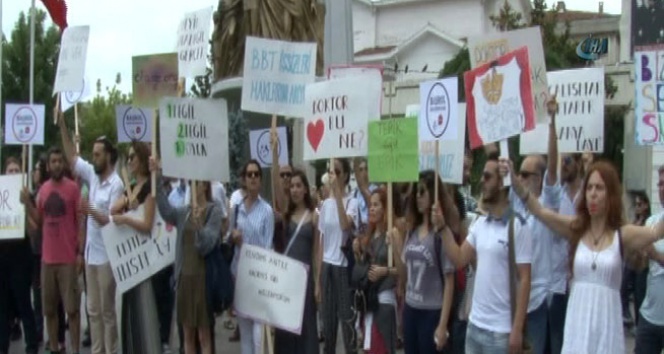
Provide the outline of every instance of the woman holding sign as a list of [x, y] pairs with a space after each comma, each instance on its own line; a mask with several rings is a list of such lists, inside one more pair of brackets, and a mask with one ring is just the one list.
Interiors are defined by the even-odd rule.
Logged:
[[[118, 199], [111, 209], [111, 221], [117, 225], [127, 225], [143, 235], [150, 235], [153, 227], [155, 214], [155, 201], [150, 193], [151, 189], [149, 165], [150, 150], [146, 144], [141, 142], [133, 142], [128, 155], [127, 165], [129, 172], [134, 179], [133, 183], [125, 181], [129, 186], [126, 190], [124, 196]], [[160, 354], [161, 350], [156, 303], [150, 279], [148, 279], [123, 294], [121, 322], [121, 338], [122, 352], [126, 354]], [[142, 216], [126, 214], [136, 210], [143, 206], [143, 212]]]
[[[212, 354], [212, 346], [210, 329], [214, 319], [211, 307], [207, 300], [205, 256], [211, 252], [220, 240], [223, 215], [221, 208], [212, 200], [211, 186], [209, 182], [195, 182], [197, 188], [191, 188], [195, 192], [193, 207], [189, 205], [175, 208], [170, 205], [167, 192], [163, 186], [163, 182], [158, 182], [157, 204], [159, 212], [165, 222], [172, 225], [176, 225], [177, 231], [174, 271], [176, 294], [176, 314], [178, 322], [183, 326], [185, 354], [196, 354], [196, 336], [198, 336], [202, 354]], [[151, 169], [156, 169], [158, 164], [151, 160]]]
[[309, 269], [301, 336], [296, 335], [276, 328], [275, 339], [275, 354], [310, 354], [319, 352], [319, 346], [316, 311], [316, 304], [314, 294], [314, 278], [312, 274], [318, 243], [318, 239], [316, 229], [317, 217], [309, 183], [303, 171], [294, 170], [290, 180], [290, 192], [288, 196], [287, 207], [284, 215], [285, 235], [286, 248], [283, 254], [308, 265]]

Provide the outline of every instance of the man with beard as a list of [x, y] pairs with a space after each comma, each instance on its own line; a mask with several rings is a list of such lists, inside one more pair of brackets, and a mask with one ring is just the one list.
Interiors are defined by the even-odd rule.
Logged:
[[84, 245], [79, 245], [78, 236], [80, 191], [77, 184], [69, 178], [64, 177], [64, 158], [63, 153], [58, 147], [52, 147], [48, 153], [48, 170], [51, 178], [43, 184], [37, 197], [36, 206], [30, 199], [29, 191], [24, 187], [21, 196], [21, 202], [25, 205], [30, 216], [42, 229], [42, 263], [41, 267], [42, 299], [43, 311], [49, 338], [47, 349], [52, 353], [59, 353], [58, 342], [58, 306], [61, 300], [64, 305], [70, 325], [71, 343], [73, 353], [79, 353], [80, 337], [80, 319], [79, 315], [80, 301], [80, 290], [78, 284], [78, 276], [82, 270], [83, 260], [82, 251]]
[[123, 195], [123, 182], [115, 170], [118, 154], [117, 150], [106, 137], [101, 137], [95, 140], [93, 147], [91, 164], [78, 156], [64, 121], [62, 113], [60, 112], [58, 122], [60, 128], [64, 150], [67, 158], [71, 162], [76, 175], [85, 183], [89, 185], [89, 197], [81, 200], [81, 211], [88, 216], [85, 250], [87, 308], [90, 319], [90, 329], [92, 340], [92, 354], [114, 354], [118, 352], [118, 346], [117, 321], [115, 311], [115, 292], [116, 286], [104, 243], [102, 237], [101, 228], [110, 222], [110, 209], [114, 202]]

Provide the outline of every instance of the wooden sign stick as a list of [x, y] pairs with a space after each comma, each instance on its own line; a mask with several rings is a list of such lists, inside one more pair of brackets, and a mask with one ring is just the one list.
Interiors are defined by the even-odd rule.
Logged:
[[197, 208], [198, 207], [197, 194], [197, 181], [193, 180], [192, 182], [191, 180], [191, 186], [190, 191], [191, 189], [191, 204], [193, 208]]
[[440, 167], [439, 148], [439, 140], [435, 140], [435, 172], [434, 193], [434, 205], [437, 205], [439, 202], [438, 194], [439, 192], [439, 171]]
[[26, 187], [27, 185], [26, 172], [26, 163], [28, 146], [23, 144], [22, 149], [22, 161], [21, 166], [22, 182], [22, 186]]
[[[273, 114], [271, 122], [271, 129], [270, 134], [272, 135], [275, 131], [276, 133], [277, 123], [277, 116]], [[271, 191], [272, 199], [272, 203], [273, 209], [277, 210], [277, 202], [276, 198], [277, 194], [274, 188], [273, 187]], [[271, 169], [276, 169], [276, 173], [272, 173], [272, 176], [278, 176], [279, 168], [280, 168], [278, 160], [276, 161], [272, 161]], [[277, 185], [276, 181], [273, 181], [272, 185], [275, 186]], [[271, 146], [271, 148], [275, 148], [275, 146]], [[280, 206], [278, 207], [284, 207], [282, 206], [278, 205]]]
[[[152, 122], [151, 151], [151, 155], [156, 161], [157, 155], [157, 135], [158, 123], [159, 109], [155, 109], [154, 112]], [[152, 197], [156, 197], [156, 193], [157, 175], [156, 171], [151, 171], [151, 193]]]
[[80, 144], [79, 127], [78, 108], [78, 103], [74, 103], [75, 123], [75, 133], [76, 139], [75, 143], [76, 153], [80, 155]]
[[[388, 225], [387, 228], [387, 232], [392, 232], [393, 226], [393, 209], [394, 211], [393, 204], [393, 182], [388, 182], [387, 187], [387, 201], [388, 199], [387, 220]], [[393, 253], [393, 239], [390, 239], [388, 246], [388, 268], [392, 268], [394, 266]], [[392, 235], [392, 237], [396, 237], [396, 235]]]
[[56, 95], [56, 99], [54, 111], [54, 125], [57, 125], [58, 121], [58, 115], [60, 112], [60, 93], [57, 93]]

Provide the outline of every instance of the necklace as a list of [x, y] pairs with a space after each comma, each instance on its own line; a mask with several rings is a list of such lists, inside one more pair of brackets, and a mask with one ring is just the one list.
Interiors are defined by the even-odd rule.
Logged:
[[593, 254], [593, 260], [591, 266], [591, 270], [595, 271], [597, 267], [597, 259], [600, 253], [598, 250], [598, 246], [604, 235], [604, 229], [603, 229], [598, 238], [591, 229], [589, 229], [589, 230], [593, 240], [593, 247], [594, 249], [592, 250]]

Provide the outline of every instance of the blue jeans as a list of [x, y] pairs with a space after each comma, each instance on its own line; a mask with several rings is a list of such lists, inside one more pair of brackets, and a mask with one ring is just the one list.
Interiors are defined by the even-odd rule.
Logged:
[[664, 348], [664, 326], [658, 326], [649, 322], [641, 316], [638, 324], [635, 344], [635, 354], [660, 354]]
[[562, 349], [563, 340], [568, 296], [567, 294], [553, 294], [552, 300], [549, 309], [549, 316], [548, 320], [549, 326], [550, 354], [560, 354]]
[[413, 308], [406, 304], [403, 311], [403, 320], [404, 354], [437, 354], [436, 347], [434, 340], [435, 331], [438, 325], [440, 318], [440, 309], [436, 310], [422, 310]]
[[509, 333], [498, 333], [478, 328], [471, 322], [469, 322], [466, 337], [466, 349], [465, 347], [466, 354], [507, 354], [509, 351]]
[[549, 315], [549, 309], [546, 299], [538, 308], [527, 314], [526, 323], [527, 335], [534, 354], [544, 354], [548, 332], [547, 330]]

